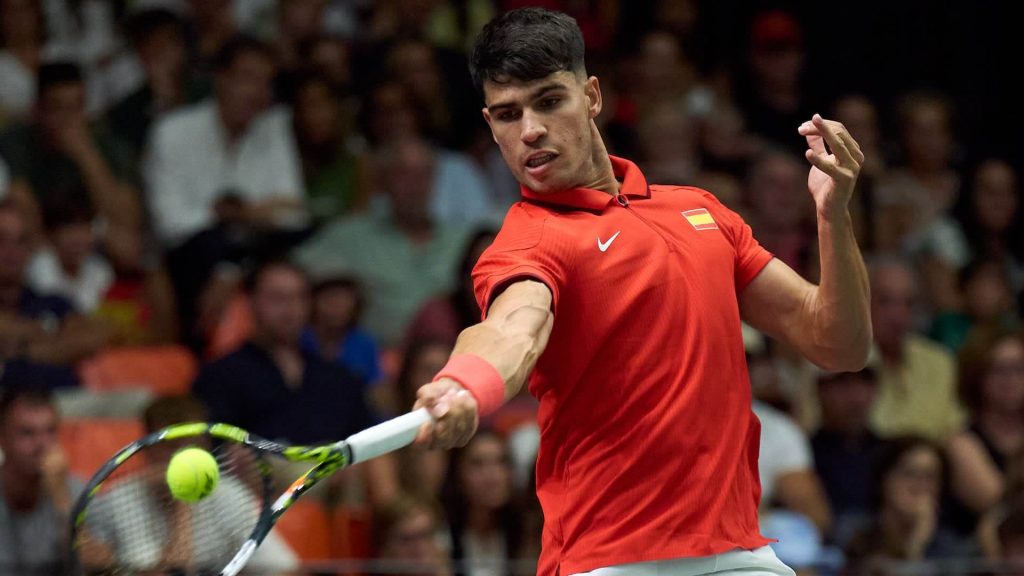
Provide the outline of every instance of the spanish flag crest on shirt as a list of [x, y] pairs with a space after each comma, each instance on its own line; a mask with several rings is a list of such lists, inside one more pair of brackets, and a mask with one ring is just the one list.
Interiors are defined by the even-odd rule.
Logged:
[[707, 209], [701, 208], [680, 212], [697, 231], [702, 230], [719, 229], [717, 224]]

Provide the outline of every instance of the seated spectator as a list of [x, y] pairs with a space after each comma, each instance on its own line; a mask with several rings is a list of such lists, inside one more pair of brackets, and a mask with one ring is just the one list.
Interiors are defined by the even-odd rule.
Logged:
[[309, 211], [315, 223], [319, 224], [353, 210], [366, 208], [369, 200], [366, 190], [363, 161], [353, 150], [354, 146], [346, 130], [346, 113], [339, 93], [327, 76], [316, 73], [307, 73], [296, 78], [293, 83], [293, 127], [301, 160]]
[[61, 297], [36, 293], [25, 284], [25, 270], [28, 258], [29, 244], [26, 227], [20, 212], [7, 202], [0, 202], [0, 352], [0, 356], [6, 360], [5, 371], [39, 381], [51, 387], [73, 386], [79, 382], [73, 368], [76, 363], [100, 350], [109, 340], [109, 332], [103, 324], [85, 318], [76, 313], [72, 304]]
[[512, 464], [506, 444], [498, 435], [485, 429], [477, 432], [467, 445], [452, 452], [444, 496], [452, 542], [451, 557], [462, 573], [473, 575], [500, 575], [510, 573], [509, 561], [520, 557], [524, 541], [522, 511], [513, 497]]
[[239, 286], [238, 267], [250, 259], [257, 260], [280, 255], [302, 235], [306, 223], [300, 165], [286, 110], [271, 106], [274, 65], [269, 47], [258, 41], [241, 35], [228, 42], [217, 55], [214, 98], [167, 114], [153, 127], [145, 170], [155, 235], [163, 247], [168, 249], [167, 266], [177, 296], [179, 318], [186, 341], [198, 349]]
[[323, 279], [312, 288], [312, 309], [310, 325], [302, 332], [301, 346], [308, 353], [318, 355], [327, 361], [344, 367], [367, 385], [375, 385], [380, 381], [382, 375], [376, 342], [359, 326], [364, 297], [358, 285], [352, 279], [341, 277]]
[[94, 216], [90, 205], [69, 202], [47, 210], [44, 214], [44, 225], [48, 244], [36, 252], [27, 270], [27, 284], [36, 292], [57, 295], [70, 300], [79, 312], [86, 314], [94, 313], [114, 280], [114, 271], [105, 259], [97, 253], [93, 225]]
[[930, 336], [954, 352], [959, 350], [974, 327], [990, 325], [1011, 327], [1018, 323], [1017, 308], [1006, 263], [1002, 261], [990, 259], [973, 261], [960, 271], [958, 288], [962, 305], [960, 310], [948, 310], [936, 314], [930, 329]]
[[67, 462], [58, 442], [58, 415], [52, 396], [47, 392], [6, 377], [0, 389], [0, 500], [0, 574], [26, 576], [61, 574], [67, 569], [67, 537], [70, 509], [83, 487], [80, 481], [67, 473]]
[[134, 92], [112, 107], [107, 113], [107, 121], [112, 131], [137, 150], [141, 150], [147, 142], [150, 128], [157, 117], [184, 105], [197, 101], [203, 95], [203, 90], [194, 79], [189, 77], [186, 62], [185, 30], [183, 21], [171, 11], [159, 7], [141, 11], [131, 17], [126, 24], [132, 44], [145, 73], [145, 83]]
[[466, 229], [454, 223], [443, 224], [431, 213], [430, 204], [435, 190], [432, 186], [433, 152], [422, 140], [408, 139], [390, 144], [381, 152], [380, 166], [385, 192], [389, 201], [387, 210], [380, 214], [356, 215], [341, 218], [326, 226], [296, 250], [297, 261], [313, 276], [323, 276], [341, 272], [352, 276], [365, 288], [367, 297], [365, 327], [384, 347], [397, 345], [413, 316], [429, 298], [448, 291], [468, 236]]
[[869, 523], [852, 538], [846, 549], [849, 569], [855, 573], [865, 570], [884, 569], [895, 561], [920, 561], [925, 559], [965, 557], [975, 551], [974, 543], [959, 539], [939, 523], [939, 501], [944, 487], [947, 469], [941, 450], [931, 442], [919, 437], [901, 437], [890, 440], [880, 453], [872, 484], [874, 491], [872, 516]]
[[950, 438], [946, 449], [951, 468], [951, 491], [955, 499], [949, 511], [950, 520], [962, 533], [973, 533], [979, 517], [1001, 501], [1006, 489], [1006, 474], [1012, 456], [1024, 450], [1024, 333], [992, 327], [975, 330], [961, 352], [959, 382], [960, 396], [970, 415], [968, 428]]
[[943, 442], [950, 435], [962, 429], [964, 417], [955, 394], [956, 363], [953, 356], [942, 346], [926, 339], [914, 331], [915, 304], [919, 296], [919, 284], [914, 271], [905, 260], [892, 256], [881, 256], [868, 263], [872, 297], [871, 305], [873, 334], [879, 355], [878, 376], [878, 393], [871, 417], [872, 428], [883, 437], [911, 434], [921, 435], [936, 442]]
[[749, 207], [750, 224], [760, 243], [777, 257], [795, 270], [804, 271], [808, 269], [809, 257], [816, 243], [813, 201], [807, 192], [806, 169], [796, 156], [776, 150], [768, 151], [753, 159], [748, 175], [745, 200]]
[[869, 426], [869, 419], [877, 388], [876, 372], [870, 367], [855, 373], [822, 373], [818, 379], [818, 396], [821, 408], [821, 426], [811, 439], [815, 468], [822, 482], [835, 518], [831, 532], [835, 543], [843, 545], [850, 535], [852, 529], [862, 523], [871, 512], [870, 483], [875, 459], [882, 442]]
[[761, 423], [761, 442], [759, 452], [759, 476], [762, 488], [761, 497], [762, 510], [766, 511], [775, 506], [801, 514], [813, 522], [819, 533], [825, 533], [831, 525], [831, 513], [826, 495], [814, 470], [813, 456], [807, 437], [790, 417], [760, 401], [754, 401], [753, 410]]
[[[292, 264], [274, 260], [257, 268], [251, 276], [247, 287], [254, 326], [252, 337], [238, 350], [202, 367], [193, 385], [193, 393], [209, 407], [211, 420], [237, 425], [263, 437], [293, 444], [316, 444], [343, 439], [377, 422], [364, 397], [364, 385], [346, 369], [301, 349], [300, 340], [310, 314], [310, 287], [306, 275]], [[378, 502], [390, 497], [397, 489], [393, 459], [384, 457], [368, 462], [363, 470], [370, 479], [366, 484], [371, 499]]]
[[898, 116], [903, 163], [882, 177], [875, 189], [876, 197], [873, 201], [878, 213], [878, 249], [890, 251], [900, 251], [920, 264], [926, 283], [921, 287], [927, 303], [936, 310], [956, 309], [956, 272], [969, 262], [970, 253], [963, 230], [951, 215], [960, 187], [960, 177], [952, 166], [954, 156], [953, 109], [951, 102], [941, 95], [922, 92], [906, 95], [899, 104]]
[[315, 444], [344, 438], [373, 424], [374, 419], [363, 398], [363, 385], [345, 369], [325, 361], [319, 355], [306, 353], [300, 346], [300, 337], [309, 315], [310, 287], [305, 274], [291, 265], [281, 262], [271, 262], [261, 266], [252, 274], [248, 288], [254, 325], [250, 340], [235, 352], [202, 367], [193, 386], [194, 393], [208, 405], [212, 419], [237, 425], [264, 437], [296, 444]]
[[456, 276], [453, 280], [455, 290], [446, 295], [435, 297], [429, 301], [420, 309], [407, 329], [405, 339], [406, 343], [426, 339], [433, 339], [453, 342], [464, 329], [479, 322], [482, 316], [474, 293], [471, 275], [472, 270], [479, 258], [495, 239], [495, 232], [491, 229], [479, 229], [468, 241]]
[[1019, 233], [1024, 222], [1024, 210], [1021, 206], [1018, 176], [1012, 165], [1005, 160], [992, 158], [980, 163], [974, 172], [969, 194], [960, 200], [964, 203], [963, 215], [964, 229], [972, 252], [976, 260], [992, 260], [1004, 263], [1014, 294], [1020, 294], [1024, 289], [1024, 236]]
[[[417, 391], [424, 383], [432, 381], [434, 377], [446, 364], [453, 348], [453, 341], [425, 339], [410, 342], [406, 349], [395, 383], [393, 398], [385, 400], [395, 413], [402, 413], [415, 405]], [[403, 449], [397, 453], [400, 483], [403, 490], [431, 498], [439, 498], [446, 478], [450, 452], [430, 449], [421, 445], [413, 445]]]
[[112, 260], [134, 264], [139, 258], [141, 219], [140, 197], [135, 187], [134, 158], [124, 145], [107, 133], [90, 127], [86, 113], [86, 90], [81, 70], [75, 64], [61, 62], [41, 65], [38, 76], [38, 97], [32, 123], [13, 126], [0, 137], [0, 152], [11, 173], [10, 198], [26, 217], [27, 231], [34, 242], [40, 239], [44, 210], [65, 202], [90, 203], [95, 209], [106, 230], [100, 242]]
[[166, 247], [175, 247], [215, 223], [218, 202], [231, 196], [240, 204], [241, 216], [248, 223], [274, 228], [294, 224], [302, 214], [303, 189], [297, 153], [285, 110], [272, 107], [273, 56], [265, 44], [247, 37], [235, 37], [217, 53], [214, 98], [172, 113], [159, 120], [153, 131], [144, 173], [157, 236]]
[[[203, 448], [213, 451], [223, 469], [230, 469], [237, 473], [223, 475], [212, 493], [199, 504], [190, 504], [171, 497], [166, 479], [167, 465], [177, 450], [196, 443], [191, 438], [157, 444], [135, 456], [140, 462], [126, 467], [105, 482], [108, 498], [98, 497], [91, 506], [82, 533], [83, 546], [79, 549], [80, 560], [87, 569], [102, 569], [112, 556], [135, 567], [164, 570], [196, 567], [184, 563], [207, 564], [213, 559], [230, 558], [247, 534], [256, 524], [259, 494], [253, 492], [252, 477], [240, 471], [256, 469], [252, 454], [246, 451], [220, 452], [208, 445]], [[194, 398], [185, 396], [159, 398], [145, 408], [142, 419], [147, 434], [156, 432], [168, 426], [189, 422], [204, 422], [210, 420], [205, 407]], [[276, 532], [272, 531], [255, 551], [245, 568], [258, 573], [281, 573], [298, 568], [299, 562], [294, 553]], [[199, 533], [190, 524], [174, 520], [178, 515], [198, 517], [207, 531]], [[139, 528], [139, 517], [145, 517], [152, 528], [166, 522], [167, 528], [164, 534]], [[230, 521], [220, 524], [215, 520], [220, 517], [231, 517]], [[110, 506], [116, 500], [120, 506]], [[142, 507], [150, 514], [143, 514]]]
[[432, 500], [409, 495], [400, 494], [374, 511], [373, 535], [378, 558], [386, 562], [391, 571], [418, 576], [451, 576], [453, 571], [442, 543], [443, 517], [437, 505]]

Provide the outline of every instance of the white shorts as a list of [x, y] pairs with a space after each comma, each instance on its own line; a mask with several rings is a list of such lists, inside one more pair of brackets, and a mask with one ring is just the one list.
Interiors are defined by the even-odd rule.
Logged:
[[794, 576], [794, 571], [778, 559], [770, 545], [753, 550], [736, 550], [708, 557], [686, 558], [626, 564], [600, 568], [589, 572], [575, 574], [571, 576], [695, 576], [713, 574], [717, 576], [725, 576], [742, 572], [743, 576]]

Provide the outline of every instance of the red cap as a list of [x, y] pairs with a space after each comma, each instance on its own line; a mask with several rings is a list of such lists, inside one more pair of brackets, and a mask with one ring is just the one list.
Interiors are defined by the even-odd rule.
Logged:
[[751, 29], [751, 46], [756, 49], [802, 48], [803, 43], [803, 36], [801, 28], [798, 22], [790, 13], [780, 10], [773, 10], [760, 13], [755, 17]]

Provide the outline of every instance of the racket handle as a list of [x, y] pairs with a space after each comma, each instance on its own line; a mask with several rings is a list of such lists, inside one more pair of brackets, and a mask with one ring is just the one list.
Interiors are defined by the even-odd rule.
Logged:
[[402, 448], [412, 443], [422, 425], [430, 421], [431, 417], [426, 408], [421, 408], [414, 411], [387, 421], [350, 436], [345, 442], [351, 451], [352, 463], [362, 462]]

